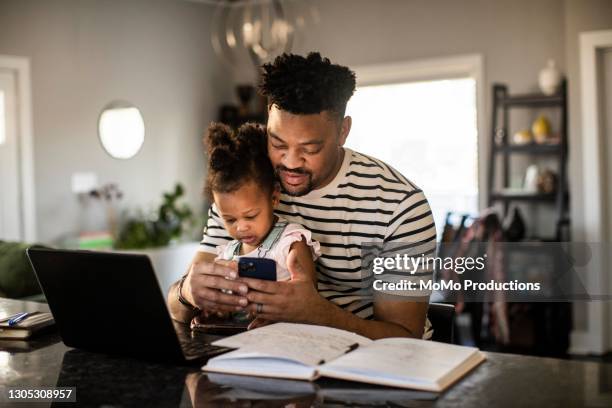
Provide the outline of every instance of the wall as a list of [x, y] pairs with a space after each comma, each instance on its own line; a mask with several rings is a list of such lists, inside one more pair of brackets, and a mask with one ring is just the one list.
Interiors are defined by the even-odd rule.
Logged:
[[[159, 203], [162, 192], [180, 181], [187, 187], [189, 202], [199, 211], [202, 206], [201, 192], [204, 168], [201, 138], [208, 123], [215, 118], [219, 101], [225, 98], [224, 77], [210, 45], [209, 28], [212, 8], [195, 3], [163, 0], [98, 1], [86, 0], [1, 0], [0, 5], [0, 54], [30, 57], [32, 74], [36, 197], [39, 241], [49, 242], [79, 228], [79, 208], [76, 198], [70, 191], [70, 177], [76, 171], [94, 171], [101, 182], [117, 182], [125, 193], [124, 206], [150, 208]], [[113, 99], [123, 99], [132, 102], [141, 109], [146, 128], [145, 144], [136, 157], [124, 161], [112, 159], [103, 151], [97, 138], [97, 120], [102, 108]]]
[[389, 0], [378, 2], [363, 0], [317, 1], [321, 16], [320, 25], [308, 33], [308, 37], [298, 45], [297, 51], [318, 50], [338, 62], [350, 65], [363, 65], [461, 54], [480, 53], [484, 55], [488, 82], [502, 81], [511, 84], [513, 92], [522, 92], [537, 89], [537, 73], [549, 57], [555, 58], [562, 66], [564, 54], [563, 33], [563, 10], [558, 0], [546, 0], [534, 2], [526, 0], [465, 0], [460, 2], [440, 0]]

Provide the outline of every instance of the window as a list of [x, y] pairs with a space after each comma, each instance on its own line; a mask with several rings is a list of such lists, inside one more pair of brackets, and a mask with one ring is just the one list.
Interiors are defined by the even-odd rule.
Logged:
[[477, 214], [478, 208], [478, 137], [476, 91], [476, 79], [469, 77], [426, 81], [408, 82], [358, 87], [347, 107], [347, 114], [353, 117], [353, 125], [346, 144], [351, 149], [368, 154], [384, 161], [398, 170], [406, 177], [423, 189], [430, 203], [439, 234], [442, 230], [446, 212]]

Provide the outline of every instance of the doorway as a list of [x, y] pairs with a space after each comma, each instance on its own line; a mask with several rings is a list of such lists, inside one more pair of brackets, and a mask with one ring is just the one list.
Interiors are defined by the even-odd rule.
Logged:
[[0, 240], [15, 241], [36, 241], [35, 223], [32, 140], [30, 81], [29, 61], [25, 58], [0, 56]]
[[[612, 118], [609, 111], [612, 105], [612, 30], [580, 33], [580, 72], [582, 129], [581, 133], [582, 145], [582, 176], [584, 212], [583, 238], [585, 242], [600, 247], [602, 256], [594, 257], [586, 267], [585, 286], [591, 295], [600, 295], [604, 298], [612, 294], [612, 278], [609, 270], [612, 259], [609, 248], [612, 238], [612, 189], [609, 184], [612, 173]], [[574, 330], [572, 334], [572, 349], [580, 353], [589, 353], [602, 354], [612, 349], [612, 325], [609, 320], [612, 315], [612, 301], [592, 301], [585, 303], [575, 303], [578, 312], [586, 312], [585, 320], [586, 326]]]

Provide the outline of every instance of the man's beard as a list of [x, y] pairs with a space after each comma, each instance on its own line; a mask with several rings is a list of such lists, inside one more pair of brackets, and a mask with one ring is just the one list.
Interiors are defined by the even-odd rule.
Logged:
[[[313, 189], [314, 185], [312, 173], [304, 169], [299, 168], [297, 169], [289, 169], [281, 165], [275, 168], [276, 175], [281, 184], [282, 192], [290, 196], [297, 197], [302, 196], [309, 193]], [[281, 172], [287, 172], [289, 173], [307, 175], [307, 181], [305, 186], [299, 190], [295, 190], [294, 186], [290, 186], [285, 185], [282, 177]]]

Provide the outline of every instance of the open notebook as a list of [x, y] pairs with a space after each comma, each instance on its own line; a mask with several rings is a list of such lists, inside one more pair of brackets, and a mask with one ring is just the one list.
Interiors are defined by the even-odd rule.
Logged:
[[211, 372], [282, 378], [312, 381], [320, 377], [326, 377], [367, 383], [437, 392], [444, 390], [484, 360], [485, 356], [478, 349], [423, 340], [403, 338], [388, 338], [374, 341], [347, 331], [321, 326], [287, 323], [277, 323], [216, 341], [213, 345], [237, 349], [211, 359], [202, 369]]

